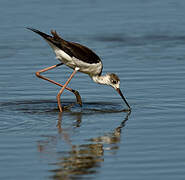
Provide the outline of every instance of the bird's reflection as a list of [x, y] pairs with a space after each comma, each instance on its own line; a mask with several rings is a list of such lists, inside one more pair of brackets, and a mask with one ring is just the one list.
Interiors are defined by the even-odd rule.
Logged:
[[[98, 172], [99, 166], [100, 168], [103, 160], [104, 162], [104, 151], [112, 151], [119, 148], [119, 144], [121, 136], [121, 132], [130, 114], [128, 112], [125, 118], [118, 127], [115, 128], [113, 132], [97, 137], [89, 139], [87, 144], [75, 145], [72, 144], [69, 133], [62, 127], [62, 115], [63, 114], [59, 113], [58, 120], [57, 128], [59, 133], [66, 143], [70, 145], [70, 150], [66, 153], [59, 153], [59, 158], [58, 158], [56, 163], [53, 164], [56, 168], [50, 171], [53, 173], [52, 178], [55, 179], [59, 180], [66, 179], [77, 179], [81, 177], [81, 175], [92, 174], [94, 174]], [[46, 141], [42, 141], [38, 142], [38, 149], [41, 153], [45, 151], [49, 147], [51, 143], [55, 142], [57, 138], [51, 137]], [[77, 121], [75, 125], [77, 127], [79, 127], [81, 122], [81, 113], [77, 113], [76, 115]]]
[[[118, 142], [120, 142], [122, 128], [125, 126], [126, 122], [127, 121], [130, 114], [130, 112], [128, 113], [127, 114], [125, 118], [117, 128], [116, 127], [112, 133], [109, 133], [102, 136], [93, 138], [89, 140], [91, 140], [93, 142], [104, 144], [104, 150], [114, 150], [119, 148], [119, 146]], [[109, 146], [105, 147], [106, 143]]]

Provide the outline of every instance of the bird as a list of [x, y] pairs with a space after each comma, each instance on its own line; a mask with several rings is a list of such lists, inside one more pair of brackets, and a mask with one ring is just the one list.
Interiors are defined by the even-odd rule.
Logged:
[[[82, 102], [81, 97], [78, 91], [75, 90], [68, 87], [67, 86], [76, 73], [79, 72], [84, 73], [90, 76], [91, 79], [96, 83], [110, 86], [114, 88], [119, 94], [127, 106], [129, 112], [131, 108], [126, 99], [123, 95], [121, 90], [120, 89], [120, 80], [118, 76], [114, 73], [108, 73], [104, 75], [102, 75], [103, 64], [99, 56], [89, 48], [85, 46], [78, 43], [65, 40], [60, 36], [58, 34], [55, 30], [51, 30], [51, 35], [49, 35], [36, 29], [29, 27], [26, 28], [30, 30], [39, 35], [50, 45], [56, 55], [56, 57], [60, 62], [60, 63], [41, 70], [36, 72], [36, 76], [40, 78], [48, 81], [61, 87], [62, 87], [58, 93], [57, 96], [57, 100], [59, 111], [61, 112], [63, 111], [61, 103], [61, 96], [64, 90], [65, 89], [71, 91], [76, 97], [77, 103], [81, 106], [82, 106]], [[63, 64], [74, 70], [70, 76], [64, 85], [63, 85], [48, 78], [40, 74], [42, 73], [57, 67], [63, 65]]]

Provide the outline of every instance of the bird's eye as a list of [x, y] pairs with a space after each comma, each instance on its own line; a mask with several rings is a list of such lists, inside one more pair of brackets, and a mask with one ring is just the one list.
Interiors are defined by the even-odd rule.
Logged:
[[115, 84], [118, 82], [114, 80], [113, 81], [112, 79], [112, 83]]

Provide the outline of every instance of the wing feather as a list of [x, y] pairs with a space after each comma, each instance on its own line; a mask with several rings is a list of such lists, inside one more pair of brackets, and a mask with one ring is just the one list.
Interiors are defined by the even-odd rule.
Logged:
[[62, 50], [69, 55], [69, 56], [74, 57], [84, 62], [92, 64], [101, 62], [101, 60], [92, 50], [87, 47], [80, 44], [74, 42], [70, 42], [66, 41], [59, 36], [56, 31], [52, 30], [51, 31], [52, 36], [51, 36], [33, 28], [26, 28], [38, 34], [43, 37], [43, 38], [51, 43], [57, 47]]

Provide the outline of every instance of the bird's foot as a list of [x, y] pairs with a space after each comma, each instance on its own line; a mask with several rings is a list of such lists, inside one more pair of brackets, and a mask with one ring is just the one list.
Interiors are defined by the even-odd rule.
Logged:
[[78, 104], [82, 107], [82, 102], [81, 97], [78, 91], [74, 90], [73, 91], [74, 95], [75, 93], [76, 99]]
[[58, 110], [62, 113], [63, 111], [67, 111], [71, 109], [75, 104], [76, 103], [70, 103], [72, 104], [61, 106], [63, 107], [58, 106]]
[[129, 112], [130, 113], [131, 112], [131, 108], [127, 109], [123, 109], [124, 112]]

